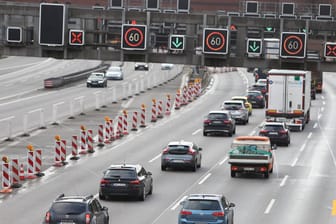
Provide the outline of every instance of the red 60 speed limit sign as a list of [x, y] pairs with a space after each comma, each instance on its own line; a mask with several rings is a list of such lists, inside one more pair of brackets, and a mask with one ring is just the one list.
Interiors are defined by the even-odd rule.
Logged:
[[306, 33], [290, 32], [282, 32], [281, 35], [281, 46], [280, 57], [287, 58], [305, 58], [306, 54]]
[[216, 54], [227, 54], [228, 52], [228, 30], [226, 29], [205, 28], [203, 31], [203, 53]]
[[147, 30], [146, 25], [125, 24], [124, 25], [123, 23], [122, 30], [122, 49], [131, 50], [145, 50], [146, 48], [146, 32]]

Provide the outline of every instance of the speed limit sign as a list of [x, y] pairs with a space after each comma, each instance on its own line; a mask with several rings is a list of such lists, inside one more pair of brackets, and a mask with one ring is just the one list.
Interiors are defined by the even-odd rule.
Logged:
[[305, 58], [306, 54], [306, 33], [292, 32], [282, 32], [281, 35], [281, 46], [280, 57], [285, 58]]
[[209, 28], [205, 28], [203, 31], [203, 53], [212, 54], [227, 54], [228, 52], [228, 31], [227, 29]]
[[122, 49], [131, 50], [145, 50], [146, 48], [146, 25], [127, 24], [123, 24], [122, 29]]

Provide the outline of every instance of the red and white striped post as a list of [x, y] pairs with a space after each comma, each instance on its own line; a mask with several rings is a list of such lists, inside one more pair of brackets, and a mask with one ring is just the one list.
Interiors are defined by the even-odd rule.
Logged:
[[115, 137], [119, 138], [123, 137], [122, 130], [123, 132], [123, 116], [119, 115], [118, 117], [117, 132], [117, 136]]
[[23, 163], [20, 163], [20, 165], [19, 176], [20, 180], [25, 180], [25, 172]]
[[71, 147], [72, 145], [72, 157], [71, 155], [70, 160], [77, 160], [79, 159], [78, 152], [78, 136], [74, 135], [73, 137], [72, 135], [72, 142]]
[[32, 145], [28, 145], [27, 148], [28, 149], [27, 156], [27, 177], [25, 178], [29, 179], [33, 179], [36, 178], [35, 171], [35, 162], [34, 149]]
[[158, 105], [157, 118], [163, 118], [163, 101], [161, 100], [160, 99]]
[[140, 122], [140, 127], [144, 128], [145, 126], [146, 128], [146, 109], [145, 104], [142, 104], [141, 107]]
[[156, 99], [152, 99], [152, 103], [151, 118], [151, 122], [156, 122], [157, 121], [156, 108]]
[[[98, 128], [98, 147], [103, 147], [104, 145], [104, 125], [99, 125]], [[105, 121], [105, 125], [107, 122], [109, 121]]]
[[54, 166], [58, 167], [63, 166], [61, 159], [61, 139], [59, 135], [56, 135], [55, 138], [56, 142], [55, 143], [55, 153], [54, 162]]
[[14, 188], [18, 188], [22, 186], [19, 182], [20, 182], [19, 171], [19, 163], [18, 159], [12, 159], [11, 162], [11, 168], [12, 182], [11, 187]]
[[65, 163], [66, 157], [66, 151], [67, 151], [66, 149], [67, 145], [66, 140], [62, 139], [61, 142], [61, 161], [63, 164], [64, 166], [66, 162]]
[[80, 150], [79, 154], [87, 154], [86, 147], [87, 149], [86, 136], [87, 138], [86, 134], [86, 130], [84, 126], [81, 126], [80, 139], [80, 146], [81, 150]]
[[94, 152], [93, 145], [93, 130], [89, 129], [87, 132], [88, 149], [89, 154], [90, 153], [93, 153]]
[[181, 92], [179, 88], [176, 93], [175, 103], [175, 107], [173, 108], [177, 109], [180, 109], [181, 105]]
[[110, 132], [109, 140], [110, 139], [112, 141], [116, 140], [115, 139], [114, 127], [114, 123], [112, 119], [111, 119], [107, 122], [109, 122]]
[[8, 157], [4, 156], [5, 157], [2, 157], [2, 190], [1, 188], [0, 193], [10, 193], [12, 192], [11, 183], [11, 178], [10, 174], [9, 161]]
[[130, 130], [135, 131], [139, 130], [137, 128], [137, 123], [138, 115], [137, 111], [135, 111], [133, 112], [132, 121], [132, 129]]
[[36, 149], [35, 152], [35, 175], [39, 177], [44, 176], [44, 173], [42, 173], [42, 150], [40, 149]]
[[105, 117], [105, 125], [104, 123], [105, 128], [105, 132], [104, 143], [108, 144], [111, 143], [110, 138], [110, 119], [109, 117]]
[[182, 90], [182, 101], [181, 105], [187, 105], [188, 102], [187, 97], [187, 89], [185, 85]]
[[127, 135], [129, 134], [128, 131], [128, 114], [127, 110], [123, 110], [123, 135]]
[[171, 99], [170, 94], [167, 94], [166, 97], [166, 106], [165, 115], [170, 115], [171, 113]]

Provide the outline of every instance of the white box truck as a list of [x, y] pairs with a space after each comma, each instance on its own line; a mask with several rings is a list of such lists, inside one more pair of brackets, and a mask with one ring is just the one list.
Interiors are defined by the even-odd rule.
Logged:
[[268, 79], [266, 95], [266, 117], [267, 121], [284, 121], [291, 130], [302, 131], [310, 119], [311, 95], [311, 71], [295, 70], [271, 69], [268, 73]]

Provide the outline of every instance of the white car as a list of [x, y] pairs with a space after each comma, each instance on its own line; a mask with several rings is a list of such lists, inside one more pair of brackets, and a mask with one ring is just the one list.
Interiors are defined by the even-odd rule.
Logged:
[[267, 79], [257, 79], [259, 80], [255, 83], [258, 84], [263, 85], [267, 85]]
[[112, 66], [106, 71], [106, 75], [105, 73], [107, 79], [112, 80], [123, 80], [123, 72], [121, 68], [122, 67], [116, 66]]
[[162, 63], [161, 66], [161, 70], [170, 70], [175, 66], [172, 64], [166, 63]]

